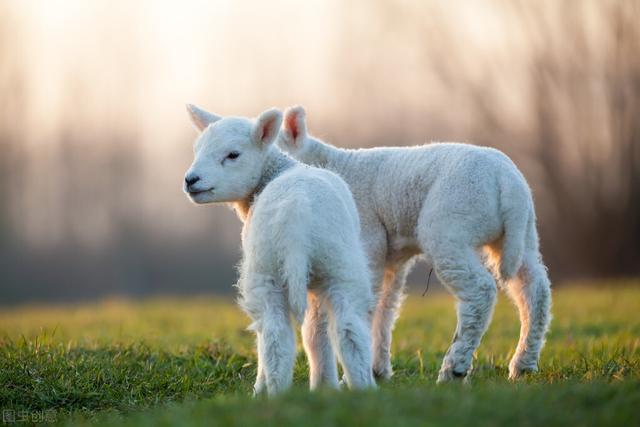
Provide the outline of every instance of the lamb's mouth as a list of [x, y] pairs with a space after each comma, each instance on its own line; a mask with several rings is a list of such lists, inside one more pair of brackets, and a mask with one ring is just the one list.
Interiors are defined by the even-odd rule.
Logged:
[[188, 191], [187, 193], [192, 197], [197, 196], [204, 193], [211, 193], [214, 189], [213, 187], [208, 189], [202, 190], [198, 190]]

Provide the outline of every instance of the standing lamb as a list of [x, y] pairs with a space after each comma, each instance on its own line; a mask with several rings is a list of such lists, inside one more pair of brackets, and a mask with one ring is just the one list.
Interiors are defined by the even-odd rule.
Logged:
[[519, 342], [509, 365], [509, 378], [514, 379], [527, 371], [535, 371], [550, 319], [551, 291], [546, 269], [541, 260], [532, 195], [525, 179], [510, 159], [495, 149], [455, 143], [441, 143], [415, 147], [348, 150], [336, 148], [307, 134], [304, 110], [300, 106], [287, 110], [279, 141], [280, 147], [300, 161], [337, 172], [349, 184], [359, 209], [365, 248], [368, 254], [378, 298], [372, 328], [374, 374], [386, 379], [392, 375], [390, 356], [391, 333], [401, 304], [406, 277], [419, 254], [432, 264], [439, 279], [457, 299], [457, 327], [439, 373], [438, 383], [466, 377], [472, 366], [472, 356], [489, 324], [496, 300], [496, 280], [507, 292], [519, 309], [521, 326]]
[[296, 351], [292, 315], [300, 322], [303, 318], [302, 335], [310, 366], [310, 388], [314, 389], [322, 384], [338, 388], [338, 379], [335, 352], [342, 366], [350, 389], [376, 386], [373, 378], [369, 319], [375, 303], [371, 289], [370, 275], [360, 237], [360, 228], [356, 205], [345, 182], [332, 172], [300, 164], [273, 146], [282, 121], [282, 113], [275, 109], [267, 110], [254, 120], [236, 117], [221, 118], [189, 104], [187, 108], [195, 125], [201, 132], [195, 143], [195, 160], [185, 176], [184, 189], [194, 203], [224, 202], [231, 205], [244, 223], [242, 238], [244, 255], [239, 282], [240, 304], [253, 321], [251, 327], [257, 335], [258, 371], [254, 391], [260, 394], [265, 388], [270, 396], [282, 391], [291, 385]]

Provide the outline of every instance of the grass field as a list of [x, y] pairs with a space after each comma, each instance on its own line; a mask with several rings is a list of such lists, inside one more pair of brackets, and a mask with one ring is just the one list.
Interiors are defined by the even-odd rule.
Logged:
[[197, 425], [277, 426], [410, 425], [640, 425], [640, 282], [614, 288], [605, 283], [596, 287], [569, 287], [554, 291], [554, 319], [541, 362], [541, 371], [514, 384], [506, 381], [508, 360], [517, 340], [519, 326], [513, 306], [501, 295], [491, 327], [478, 352], [471, 384], [435, 386], [436, 373], [455, 326], [454, 300], [446, 294], [409, 295], [394, 336], [394, 378], [372, 393], [327, 392], [313, 393], [306, 392], [306, 364], [302, 351], [299, 355], [293, 391], [274, 400], [249, 398], [256, 367], [252, 335], [244, 330], [249, 322], [230, 300], [209, 298], [157, 299], [139, 302], [113, 301], [69, 307], [23, 307], [0, 310], [0, 404], [5, 422], [52, 422], [60, 424]]

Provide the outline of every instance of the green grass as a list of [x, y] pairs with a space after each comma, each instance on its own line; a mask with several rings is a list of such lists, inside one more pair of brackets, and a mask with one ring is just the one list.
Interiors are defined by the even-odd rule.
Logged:
[[0, 408], [32, 422], [47, 417], [59, 424], [198, 425], [278, 426], [385, 425], [640, 425], [640, 282], [623, 287], [567, 287], [554, 292], [554, 321], [542, 356], [540, 372], [515, 383], [506, 381], [508, 359], [516, 343], [519, 326], [514, 308], [501, 296], [493, 322], [478, 352], [471, 384], [435, 386], [437, 371], [456, 324], [453, 299], [445, 294], [410, 295], [394, 334], [394, 377], [374, 392], [358, 393], [325, 391], [317, 393], [306, 392], [306, 364], [303, 354], [299, 354], [293, 391], [274, 400], [249, 398], [256, 367], [252, 335], [244, 330], [249, 322], [230, 300], [209, 298], [159, 299], [137, 302], [115, 300], [94, 304], [63, 307], [22, 307], [0, 311]]

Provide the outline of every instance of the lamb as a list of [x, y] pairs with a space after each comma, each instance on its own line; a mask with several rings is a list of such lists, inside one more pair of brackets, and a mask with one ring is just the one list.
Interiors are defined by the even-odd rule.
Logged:
[[387, 379], [392, 375], [390, 357], [391, 335], [403, 298], [405, 279], [417, 258], [423, 258], [432, 265], [439, 279], [457, 299], [457, 326], [438, 375], [438, 383], [466, 377], [472, 368], [472, 356], [489, 324], [496, 300], [496, 282], [507, 292], [519, 310], [521, 327], [519, 343], [509, 364], [509, 378], [514, 379], [529, 371], [535, 372], [550, 320], [551, 292], [547, 272], [540, 255], [534, 206], [530, 189], [522, 174], [508, 157], [498, 150], [457, 143], [434, 143], [423, 146], [350, 150], [337, 148], [309, 135], [307, 131], [304, 108], [295, 107], [287, 110], [278, 145], [297, 160], [336, 172], [348, 183], [358, 206], [365, 248], [369, 258], [378, 301], [372, 324], [373, 368], [376, 376]]
[[257, 335], [258, 365], [254, 393], [277, 394], [287, 389], [292, 382], [296, 348], [292, 318], [302, 321], [303, 344], [310, 364], [310, 389], [315, 389], [322, 385], [338, 388], [336, 355], [343, 369], [348, 387], [357, 389], [375, 387], [372, 369], [370, 318], [375, 305], [366, 258], [360, 237], [360, 228], [356, 205], [346, 183], [332, 172], [300, 164], [276, 148], [275, 142], [282, 120], [282, 113], [275, 109], [265, 111], [255, 120], [237, 117], [220, 117], [188, 104], [187, 109], [196, 128], [201, 132], [195, 143], [195, 158], [185, 177], [184, 190], [192, 201], [198, 204], [221, 202], [231, 205], [243, 222], [242, 239], [244, 255], [238, 284], [240, 305], [253, 321], [250, 327]]

